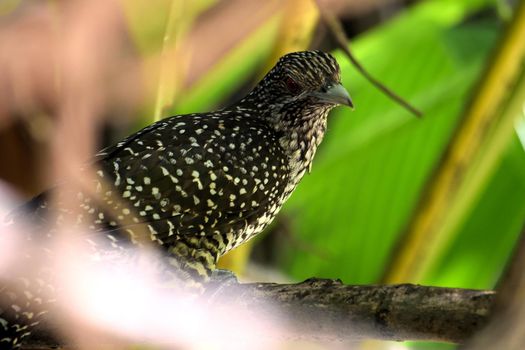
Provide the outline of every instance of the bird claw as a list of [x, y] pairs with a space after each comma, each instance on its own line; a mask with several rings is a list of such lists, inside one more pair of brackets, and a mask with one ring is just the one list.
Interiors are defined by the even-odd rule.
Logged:
[[214, 269], [210, 277], [210, 281], [206, 285], [204, 294], [209, 303], [213, 303], [219, 295], [225, 295], [224, 290], [230, 290], [234, 287], [239, 285], [238, 279], [234, 273], [228, 270], [218, 269]]
[[238, 283], [238, 279], [234, 273], [228, 270], [222, 269], [216, 269], [214, 270], [213, 270], [211, 275], [210, 278], [210, 282], [213, 283], [222, 283], [226, 282], [231, 281], [235, 283]]

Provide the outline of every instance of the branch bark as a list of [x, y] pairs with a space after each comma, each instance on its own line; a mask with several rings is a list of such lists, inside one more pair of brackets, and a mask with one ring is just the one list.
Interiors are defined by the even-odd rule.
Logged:
[[[334, 341], [356, 341], [364, 339], [403, 340], [423, 340], [462, 343], [485, 324], [496, 293], [489, 291], [431, 287], [407, 284], [379, 286], [357, 286], [345, 285], [337, 280], [310, 279], [298, 284], [250, 283], [227, 283], [210, 292], [212, 305], [214, 300], [221, 300], [220, 308], [224, 308], [224, 312], [231, 310], [244, 310], [248, 316], [247, 321], [264, 318], [269, 321], [275, 320], [275, 324], [282, 324], [283, 319], [289, 327], [279, 336], [287, 340], [298, 340], [327, 342]], [[43, 346], [46, 342], [33, 336], [27, 343], [27, 347]]]
[[468, 338], [486, 322], [494, 294], [490, 291], [430, 287], [407, 284], [379, 286], [357, 286], [345, 285], [336, 280], [310, 279], [298, 284], [282, 284], [264, 283], [240, 284], [220, 289], [221, 298], [229, 296], [232, 303], [239, 307], [249, 309], [256, 305], [272, 304], [277, 307], [279, 315], [264, 315], [288, 320], [291, 327], [288, 331], [291, 338], [307, 340], [352, 341], [370, 338], [388, 340], [427, 340], [451, 342], [462, 342]]

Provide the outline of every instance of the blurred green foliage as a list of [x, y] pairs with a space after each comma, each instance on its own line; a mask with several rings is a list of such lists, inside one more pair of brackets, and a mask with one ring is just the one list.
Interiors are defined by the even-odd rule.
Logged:
[[[155, 5], [148, 1], [138, 0], [128, 0], [122, 2], [129, 26], [130, 33], [133, 38], [135, 44], [141, 53], [146, 54], [156, 53], [162, 49], [166, 28], [170, 15], [173, 15], [170, 10], [173, 4], [173, 0], [156, 0]], [[190, 22], [200, 14], [214, 4], [217, 0], [192, 0], [191, 2], [185, 1], [179, 1], [177, 10], [184, 12], [175, 14], [178, 18], [182, 18], [186, 22]]]
[[263, 64], [265, 56], [269, 55], [272, 47], [272, 43], [278, 27], [278, 18], [274, 16], [261, 26], [254, 33], [250, 33], [249, 37], [227, 53], [225, 57], [219, 62], [198, 82], [190, 89], [183, 92], [172, 113], [185, 113], [202, 112], [214, 109], [221, 106], [223, 101], [227, 100], [232, 93], [239, 89], [246, 79], [253, 78], [253, 72], [257, 70], [259, 66]]
[[[358, 38], [352, 44], [353, 51], [371, 72], [394, 90], [411, 101], [425, 113], [423, 120], [416, 120], [357, 75], [341, 54], [337, 57], [342, 66], [344, 83], [352, 93], [356, 106], [356, 112], [341, 109], [333, 113], [327, 137], [313, 167], [313, 173], [305, 179], [288, 204], [285, 212], [292, 217], [294, 234], [325, 254], [316, 255], [290, 246], [284, 253], [284, 266], [294, 278], [303, 279], [313, 275], [341, 279], [348, 283], [375, 283], [380, 278], [396, 243], [419, 198], [422, 187], [442, 155], [485, 65], [501, 29], [490, 2], [432, 1], [416, 6], [392, 21]], [[489, 288], [493, 286], [508, 256], [525, 217], [525, 185], [523, 148], [515, 141], [506, 152], [497, 171], [483, 190], [475, 207], [463, 220], [446, 253], [421, 283], [472, 288]]]

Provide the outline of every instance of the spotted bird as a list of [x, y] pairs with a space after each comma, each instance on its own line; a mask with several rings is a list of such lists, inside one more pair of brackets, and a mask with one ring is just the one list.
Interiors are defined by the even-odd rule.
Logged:
[[[52, 189], [38, 196], [11, 215], [11, 221], [29, 220], [40, 227], [48, 227], [65, 222], [85, 227], [107, 242], [106, 249], [123, 249], [130, 244], [140, 244], [145, 239], [163, 250], [174, 270], [192, 281], [207, 281], [219, 257], [263, 230], [275, 217], [284, 203], [290, 196], [305, 173], [310, 171], [315, 153], [325, 134], [329, 110], [338, 105], [353, 106], [349, 94], [341, 84], [340, 69], [337, 62], [330, 54], [319, 51], [306, 51], [285, 54], [247, 96], [228, 108], [212, 112], [173, 116], [152, 124], [97, 154], [93, 165], [96, 170], [90, 191], [75, 193], [62, 192], [53, 202], [49, 200]], [[27, 311], [36, 304], [35, 300], [17, 293], [7, 295], [5, 290], [0, 298], [0, 344], [13, 347], [40, 321], [37, 317], [29, 320]], [[100, 244], [92, 243], [95, 252]]]

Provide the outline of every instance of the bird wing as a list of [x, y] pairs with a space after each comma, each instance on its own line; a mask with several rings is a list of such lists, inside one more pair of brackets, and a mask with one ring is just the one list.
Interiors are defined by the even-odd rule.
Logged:
[[176, 116], [153, 125], [112, 147], [101, 152], [99, 158], [100, 174], [117, 189], [118, 194], [125, 199], [127, 207], [112, 201], [112, 216], [132, 215], [134, 224], [147, 224], [164, 239], [172, 235], [176, 238], [188, 234], [201, 236], [249, 225], [275, 202], [284, 191], [289, 175], [285, 156], [280, 148], [276, 135], [261, 122], [228, 112], [218, 112], [221, 114]]

